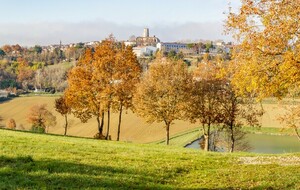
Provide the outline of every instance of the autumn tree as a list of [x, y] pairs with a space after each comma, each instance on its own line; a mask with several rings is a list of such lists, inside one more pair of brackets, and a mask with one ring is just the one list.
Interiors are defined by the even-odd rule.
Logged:
[[46, 108], [46, 104], [43, 104], [39, 105], [34, 105], [31, 107], [27, 116], [27, 121], [32, 124], [32, 130], [38, 132], [48, 132], [49, 128], [49, 127], [57, 125], [56, 124], [56, 117]]
[[7, 54], [9, 54], [13, 51], [11, 46], [9, 45], [4, 45], [1, 49]]
[[11, 119], [7, 120], [6, 124], [6, 128], [11, 129], [16, 129], [16, 123], [14, 119]]
[[170, 127], [175, 119], [183, 119], [183, 109], [186, 99], [189, 98], [188, 95], [189, 84], [191, 83], [191, 76], [188, 72], [187, 67], [182, 61], [177, 61], [173, 59], [169, 59], [158, 57], [151, 65], [149, 70], [141, 80], [137, 87], [137, 91], [134, 98], [134, 104], [138, 115], [144, 117], [146, 121], [151, 123], [156, 122], [164, 122], [166, 131], [166, 144], [169, 145], [169, 139]]
[[104, 110], [102, 103], [102, 97], [101, 93], [103, 89], [102, 80], [98, 79], [96, 74], [95, 69], [97, 62], [94, 61], [93, 53], [91, 49], [87, 49], [85, 53], [74, 68], [72, 68], [68, 74], [68, 87], [64, 94], [66, 99], [66, 103], [71, 106], [73, 114], [83, 122], [86, 122], [94, 116], [96, 118], [98, 127], [98, 135], [101, 139], [103, 136]]
[[189, 97], [187, 101], [186, 110], [186, 118], [194, 123], [196, 122], [200, 123], [202, 127], [202, 131], [204, 139], [204, 150], [209, 152], [210, 148], [210, 142], [211, 128], [214, 126], [221, 125], [223, 120], [222, 114], [220, 110], [220, 101], [222, 93], [222, 87], [223, 83], [222, 79], [218, 79], [216, 76], [218, 69], [217, 65], [215, 63], [208, 60], [208, 54], [205, 54], [203, 62], [199, 66], [194, 72], [192, 86]]
[[114, 93], [113, 102], [113, 110], [119, 112], [118, 126], [117, 135], [117, 142], [120, 138], [121, 123], [122, 117], [123, 109], [128, 109], [133, 107], [132, 100], [136, 89], [136, 85], [139, 81], [141, 73], [141, 68], [138, 61], [136, 56], [133, 52], [131, 46], [126, 46], [122, 45], [122, 48], [118, 52], [116, 56], [114, 76], [114, 82], [113, 89]]
[[280, 116], [278, 119], [284, 126], [292, 129], [295, 133], [299, 141], [300, 139], [300, 107], [296, 105], [292, 105], [286, 108], [286, 113]]
[[98, 124], [98, 136], [104, 137], [103, 133], [104, 117], [104, 113], [107, 112], [107, 128], [105, 138], [109, 139], [110, 119], [111, 108], [113, 101], [114, 91], [114, 87], [116, 83], [120, 82], [120, 79], [115, 75], [116, 69], [116, 60], [118, 49], [118, 45], [112, 35], [109, 38], [105, 40], [93, 50], [88, 48], [84, 55], [77, 65], [70, 72], [68, 76], [68, 82], [69, 86], [66, 92], [66, 98], [72, 108], [72, 112], [84, 122], [85, 122], [93, 116], [96, 117]]
[[233, 53], [233, 62], [236, 72], [233, 81], [240, 91], [254, 92], [261, 97], [275, 96], [279, 98], [285, 96], [289, 89], [294, 87], [296, 83], [299, 86], [300, 78], [300, 72], [299, 68], [300, 58], [300, 45], [299, 34], [300, 25], [299, 21], [300, 7], [298, 1], [294, 1], [278, 0], [280, 1], [266, 0], [262, 1], [244, 0], [238, 13], [230, 13], [228, 17], [227, 27], [239, 43], [235, 47]]
[[222, 85], [222, 91], [220, 99], [220, 110], [219, 110], [222, 115], [222, 119], [223, 131], [225, 135], [225, 141], [224, 145], [229, 152], [233, 152], [237, 150], [242, 151], [248, 148], [244, 142], [246, 133], [242, 129], [243, 126], [248, 125], [246, 126], [260, 127], [260, 123], [258, 118], [263, 115], [263, 109], [257, 104], [253, 98], [247, 97], [238, 96], [235, 92], [230, 83], [230, 81], [224, 81], [227, 82]]
[[[68, 82], [69, 86], [65, 93], [67, 102], [72, 108], [72, 112], [84, 122], [85, 122], [93, 116], [96, 117], [98, 124], [98, 137], [109, 139], [110, 123], [110, 119], [111, 111], [115, 111], [119, 112], [118, 136], [117, 139], [119, 140], [122, 112], [124, 108], [127, 109], [133, 106], [131, 103], [136, 83], [138, 82], [141, 70], [136, 57], [133, 52], [131, 47], [126, 47], [117, 42], [112, 35], [94, 48], [85, 50], [86, 51], [76, 66], [72, 69], [68, 75]], [[106, 134], [103, 136], [104, 117], [104, 113], [107, 113], [107, 127]]]
[[29, 86], [29, 85], [33, 83], [34, 75], [34, 71], [31, 69], [29, 63], [24, 59], [20, 58], [16, 61], [18, 62], [17, 73], [17, 81], [22, 84], [23, 89], [27, 90]]
[[238, 43], [235, 47], [232, 54], [233, 55], [231, 65], [235, 73], [232, 80], [233, 85], [239, 94], [245, 94], [249, 93], [253, 94], [260, 99], [271, 96], [281, 98], [288, 94], [288, 92], [299, 86], [300, 80], [300, 71], [299, 67], [300, 59], [300, 24], [299, 20], [300, 10], [299, 1], [294, 1], [280, 0], [276, 1], [270, 0], [244, 0], [241, 7], [237, 13], [229, 12], [227, 23], [227, 31], [233, 34]]
[[63, 117], [64, 115], [65, 122], [64, 131], [64, 135], [68, 134], [67, 133], [68, 125], [68, 114], [72, 113], [71, 112], [71, 107], [68, 105], [64, 96], [61, 96], [61, 97], [55, 100], [55, 107], [56, 111], [60, 113]]
[[101, 96], [101, 101], [103, 106], [103, 110], [107, 112], [107, 125], [106, 136], [105, 134], [106, 139], [109, 139], [110, 125], [111, 108], [112, 108], [114, 94], [115, 94], [114, 90], [114, 86], [119, 80], [119, 78], [115, 76], [117, 66], [116, 63], [116, 59], [117, 53], [119, 49], [116, 40], [113, 35], [110, 35], [107, 39], [103, 41], [100, 45], [95, 48], [95, 51], [93, 55], [94, 57], [94, 75], [96, 80], [101, 81], [101, 86], [102, 88], [100, 92]]

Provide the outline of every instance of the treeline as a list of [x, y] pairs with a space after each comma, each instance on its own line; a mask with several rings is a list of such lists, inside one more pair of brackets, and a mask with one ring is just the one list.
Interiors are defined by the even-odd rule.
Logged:
[[60, 45], [48, 46], [44, 46], [44, 47], [37, 45], [33, 47], [23, 47], [17, 44], [15, 45], [5, 45], [0, 48], [0, 59], [4, 59], [8, 61], [17, 61], [18, 58], [22, 58], [26, 60], [28, 62], [42, 62], [46, 65], [51, 65], [59, 63], [63, 61], [74, 61], [78, 60], [86, 48], [83, 43], [79, 43], [75, 45], [68, 47]]
[[67, 85], [66, 81], [67, 73], [71, 66], [47, 66], [41, 62], [29, 62], [22, 58], [19, 58], [15, 61], [0, 60], [0, 89], [5, 89], [12, 93], [16, 93], [16, 91], [19, 93], [27, 92], [29, 90], [44, 90], [48, 88], [54, 89], [54, 92], [58, 91], [62, 92], [66, 87]]
[[16, 91], [16, 89], [20, 89], [20, 91], [25, 91], [37, 89], [41, 90], [41, 89], [45, 90], [47, 88], [56, 89], [53, 91], [63, 91], [66, 87], [66, 73], [69, 68], [64, 66], [60, 67], [48, 67], [51, 65], [55, 65], [59, 63], [68, 62], [76, 62], [85, 50], [84, 44], [80, 43], [73, 47], [64, 48], [57, 46], [50, 48], [50, 46], [46, 47], [42, 47], [37, 45], [29, 48], [18, 45], [5, 45], [0, 48], [0, 89], [6, 89], [9, 91]]

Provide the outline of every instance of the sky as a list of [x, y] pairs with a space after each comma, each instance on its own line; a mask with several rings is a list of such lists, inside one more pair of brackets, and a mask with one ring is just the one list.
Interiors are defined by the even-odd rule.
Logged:
[[[189, 39], [194, 40], [202, 39], [207, 40], [213, 40], [222, 39], [226, 41], [231, 40], [230, 36], [223, 35], [223, 27], [226, 16], [223, 12], [228, 12], [229, 0], [0, 0], [0, 46], [7, 44], [19, 44], [23, 46], [43, 45], [58, 44], [61, 40], [63, 44], [82, 42], [97, 41], [106, 38], [109, 34], [113, 34], [118, 40], [126, 40], [132, 35], [141, 36], [143, 32], [143, 28], [150, 28], [150, 36], [156, 35], [162, 42], [169, 42], [185, 40]], [[235, 8], [239, 8], [240, 0], [232, 0], [230, 5]]]

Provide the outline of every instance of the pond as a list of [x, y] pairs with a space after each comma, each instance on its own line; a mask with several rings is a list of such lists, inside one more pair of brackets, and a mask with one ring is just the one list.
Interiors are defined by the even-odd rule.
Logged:
[[[298, 139], [294, 136], [275, 135], [255, 134], [247, 134], [247, 139], [251, 148], [248, 152], [261, 153], [274, 154], [285, 153], [300, 152], [300, 143]], [[200, 148], [199, 144], [199, 140], [195, 141], [191, 144], [185, 147], [188, 148], [194, 148], [198, 149]]]

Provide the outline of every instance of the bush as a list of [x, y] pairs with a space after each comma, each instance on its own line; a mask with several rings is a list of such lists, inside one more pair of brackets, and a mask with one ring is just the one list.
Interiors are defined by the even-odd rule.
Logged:
[[31, 131], [38, 133], [45, 133], [45, 128], [41, 126], [36, 125], [32, 125]]
[[6, 128], [11, 129], [16, 129], [16, 123], [14, 119], [9, 119], [6, 123]]

